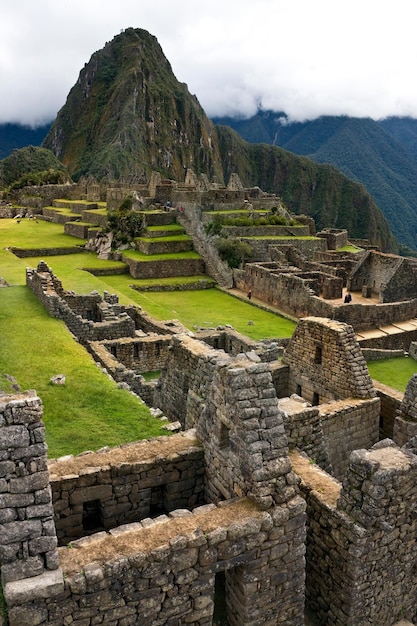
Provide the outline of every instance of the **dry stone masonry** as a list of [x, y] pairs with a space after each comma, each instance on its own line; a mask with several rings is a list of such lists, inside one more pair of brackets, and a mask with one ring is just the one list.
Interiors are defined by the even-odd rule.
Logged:
[[[180, 434], [47, 462], [41, 402], [34, 392], [0, 397], [0, 555], [2, 580], [11, 625], [127, 626], [140, 623], [163, 626], [208, 625], [220, 620], [218, 594], [225, 596], [228, 623], [233, 626], [277, 625], [302, 626], [306, 601], [322, 626], [391, 626], [400, 619], [417, 620], [415, 559], [417, 442], [416, 379], [412, 379], [403, 398], [393, 398], [386, 389], [375, 389], [354, 331], [369, 325], [415, 316], [414, 284], [409, 275], [414, 266], [371, 251], [363, 254], [353, 274], [351, 257], [331, 268], [324, 250], [321, 263], [288, 246], [269, 246], [270, 262], [249, 264], [234, 273], [237, 285], [273, 304], [303, 317], [290, 341], [257, 344], [228, 328], [190, 332], [175, 321], [158, 323], [136, 307], [122, 307], [112, 294], [80, 296], [65, 290], [45, 262], [27, 273], [27, 283], [52, 315], [64, 320], [76, 337], [117, 382], [122, 382], [183, 429]], [[235, 179], [228, 190], [209, 188], [202, 179], [189, 190], [154, 179], [154, 192], [169, 201], [187, 198], [187, 208], [205, 203], [206, 209], [220, 201], [239, 207], [246, 194]], [[379, 292], [381, 304], [336, 306], [326, 301], [340, 297], [348, 282], [366, 296]], [[347, 243], [346, 233], [332, 230], [319, 234], [320, 246], [331, 250]], [[146, 384], [142, 373], [160, 370], [159, 380]], [[112, 196], [116, 204], [125, 190], [115, 189]], [[98, 200], [103, 190], [91, 187], [91, 195]]]

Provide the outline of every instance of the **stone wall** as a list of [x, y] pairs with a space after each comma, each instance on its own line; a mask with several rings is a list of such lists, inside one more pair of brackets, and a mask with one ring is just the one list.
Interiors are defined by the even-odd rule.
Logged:
[[200, 417], [203, 406], [213, 382], [214, 372], [218, 362], [230, 361], [226, 354], [223, 358], [216, 351], [209, 346], [186, 335], [172, 336], [172, 342], [167, 361], [161, 373], [159, 384], [156, 393], [155, 403], [171, 421], [179, 421], [185, 429], [195, 427]]
[[276, 247], [279, 249], [282, 246], [286, 246], [290, 245], [303, 254], [306, 258], [311, 259], [319, 252], [326, 250], [326, 241], [318, 238], [314, 239], [298, 239], [295, 237], [290, 237], [286, 238], [282, 237], [279, 239], [272, 237], [267, 239], [266, 237], [257, 239], [253, 237], [241, 238], [251, 246], [254, 251], [254, 259], [263, 262], [270, 261], [273, 257], [272, 249]]
[[102, 214], [104, 213], [91, 209], [84, 209], [81, 214], [83, 221], [89, 223], [91, 228], [92, 224], [100, 227], [101, 228], [106, 229], [108, 221], [107, 214]]
[[352, 291], [361, 291], [365, 286], [371, 290], [371, 292], [380, 294], [380, 301], [384, 303], [406, 301], [414, 298], [417, 290], [417, 264], [415, 259], [409, 258], [405, 258], [373, 251], [368, 251], [353, 272], [350, 281], [350, 286]]
[[393, 438], [398, 445], [403, 445], [413, 437], [417, 435], [417, 374], [414, 374], [409, 381], [394, 422], [394, 429]]
[[385, 385], [377, 381], [373, 380], [374, 387], [380, 400], [380, 438], [394, 438], [394, 422], [404, 396], [405, 395], [401, 392]]
[[411, 258], [402, 258], [402, 261], [394, 275], [386, 284], [383, 291], [383, 302], [394, 302], [408, 300], [414, 297], [417, 291], [417, 263], [415, 259]]
[[199, 258], [179, 259], [173, 259], [168, 262], [162, 260], [158, 261], [139, 261], [122, 253], [122, 259], [129, 267], [129, 272], [133, 278], [162, 278], [174, 276], [184, 276], [201, 275], [205, 273], [205, 265], [203, 259]]
[[91, 223], [71, 221], [70, 222], [66, 221], [64, 225], [64, 233], [80, 239], [88, 239], [88, 232], [91, 227]]
[[413, 538], [417, 525], [413, 507], [405, 506], [404, 502], [415, 502], [417, 487], [416, 477], [417, 459], [411, 452], [397, 448], [392, 442], [386, 441], [375, 445], [370, 451], [360, 450], [352, 453], [343, 486], [305, 459], [292, 455], [293, 465], [302, 478], [302, 487], [307, 503], [308, 520], [307, 539], [307, 565], [306, 598], [320, 623], [329, 626], [364, 626], [371, 624], [390, 626], [398, 620], [407, 618], [414, 623], [416, 615], [415, 588], [416, 581], [415, 562], [417, 545]]
[[137, 395], [149, 406], [155, 406], [155, 389], [157, 384], [157, 380], [146, 381], [143, 376], [126, 367], [117, 360], [107, 349], [102, 342], [90, 341], [85, 345], [96, 363], [100, 364], [106, 373], [110, 375], [116, 383], [120, 383], [128, 386], [131, 391]]
[[348, 244], [348, 231], [343, 229], [323, 229], [321, 232], [317, 233], [317, 237], [324, 238], [327, 243], [327, 250], [337, 250], [344, 247]]
[[[361, 348], [366, 356], [370, 349], [376, 356], [381, 352], [386, 354], [398, 352], [396, 356], [403, 356], [408, 350], [411, 342], [417, 340], [417, 329], [410, 330], [414, 325], [405, 325], [401, 329], [401, 322], [397, 322], [398, 328], [392, 328], [389, 334], [382, 332], [373, 336], [358, 336]], [[400, 306], [405, 303], [399, 303]], [[413, 319], [410, 316], [409, 320]]]
[[50, 461], [49, 468], [57, 535], [60, 545], [103, 529], [107, 530], [123, 524], [134, 522], [181, 508], [192, 509], [204, 503], [204, 456], [203, 449], [191, 430], [184, 433], [150, 441], [142, 441], [95, 453], [84, 454], [74, 458]]
[[[250, 263], [245, 265], [245, 270], [234, 270], [236, 287], [246, 292], [251, 289], [254, 296], [260, 299], [264, 302], [299, 318], [309, 316], [334, 318], [352, 325], [356, 331], [377, 327], [381, 327], [417, 317], [417, 298], [402, 302], [379, 304], [347, 304], [335, 305], [318, 297], [320, 284], [313, 290], [311, 281], [284, 270], [280, 263]], [[399, 348], [398, 346], [384, 345], [374, 346], [389, 349]], [[411, 335], [407, 340], [409, 345], [411, 340], [416, 340]], [[368, 340], [369, 347], [373, 346], [373, 340]]]
[[104, 300], [95, 292], [87, 296], [78, 296], [74, 293], [63, 290], [61, 282], [55, 277], [47, 265], [41, 260], [36, 270], [26, 269], [26, 283], [53, 317], [63, 320], [67, 326], [83, 345], [89, 341], [99, 341], [105, 339], [116, 339], [122, 337], [135, 336], [136, 329], [134, 320], [128, 314], [125, 309], [117, 304], [117, 297], [104, 294]]
[[29, 206], [39, 208], [53, 204], [53, 200], [64, 198], [79, 200], [84, 197], [84, 192], [83, 187], [75, 183], [66, 183], [68, 184], [56, 185], [28, 186], [14, 191], [13, 194], [14, 201], [24, 206]]
[[147, 255], [166, 254], [170, 254], [190, 251], [193, 250], [193, 243], [191, 239], [183, 240], [177, 240], [169, 241], [164, 238], [149, 240], [142, 238], [136, 238], [135, 243], [135, 247], [141, 252]]
[[385, 285], [393, 276], [401, 263], [401, 257], [389, 254], [377, 253], [373, 251], [368, 251], [362, 258], [360, 262], [354, 270], [350, 278], [350, 290], [361, 292], [364, 286], [367, 286], [373, 293], [382, 294]]
[[294, 333], [283, 356], [283, 363], [289, 366], [289, 394], [295, 393], [301, 396], [314, 405], [335, 400], [353, 398], [370, 398], [374, 396], [372, 381], [369, 375], [366, 364], [352, 327], [335, 320], [323, 319], [310, 317], [301, 320]]
[[32, 248], [26, 249], [22, 248], [10, 247], [10, 251], [19, 258], [40, 257], [54, 256], [61, 255], [70, 255], [80, 253], [84, 253], [84, 249], [80, 246], [81, 247], [75, 246], [71, 247], [49, 248]]
[[121, 364], [137, 373], [143, 373], [157, 371], [161, 369], [165, 366], [172, 335], [161, 335], [159, 336], [152, 336], [129, 338], [122, 338], [111, 342], [103, 341], [103, 345]]
[[[22, 394], [0, 396], [0, 555], [2, 588], [7, 605], [10, 611], [13, 605], [18, 606], [23, 602], [30, 602], [35, 598], [48, 597], [52, 603], [58, 594], [63, 592], [64, 586], [62, 570], [59, 566], [56, 531], [53, 519], [53, 511], [46, 452], [45, 431], [42, 419], [43, 408], [40, 400], [33, 390]], [[25, 619], [13, 621], [13, 616], [10, 617], [9, 626], [27, 626], [41, 622], [32, 620], [32, 608], [29, 606]]]
[[53, 519], [53, 513], [47, 463], [47, 448], [45, 442], [45, 430], [42, 420], [43, 408], [40, 400], [32, 390], [23, 394], [0, 396], [0, 488], [1, 492], [0, 505], [0, 556], [2, 580], [3, 584], [29, 577], [39, 576], [48, 570], [56, 570], [58, 566], [57, 541]]
[[[253, 226], [235, 226], [223, 225], [222, 230], [230, 237], [251, 237], [249, 238], [262, 237], [272, 238], [279, 237], [305, 237], [310, 236], [310, 230], [308, 225], [291, 226], [275, 225]], [[203, 213], [203, 220], [206, 224], [210, 221]]]
[[361, 346], [362, 354], [367, 362], [378, 360], [386, 360], [384, 359], [403, 357], [404, 355], [404, 350], [398, 349], [400, 350], [393, 350], [373, 348], [366, 348]]
[[231, 327], [218, 327], [218, 329], [201, 330], [196, 333], [196, 338], [204, 342], [216, 350], [223, 350], [228, 354], [235, 356], [243, 353], [250, 354], [252, 359], [266, 362], [272, 362], [279, 358], [283, 350], [281, 346], [277, 342], [273, 341], [269, 343], [258, 342], [236, 331]]
[[341, 481], [347, 469], [350, 453], [357, 449], [368, 449], [379, 440], [380, 402], [379, 397], [366, 400], [356, 400], [352, 398], [342, 401], [321, 405], [319, 409], [320, 418], [322, 425], [324, 439], [334, 476]]
[[212, 505], [206, 505], [191, 512], [180, 510], [153, 520], [149, 519], [72, 543], [72, 549], [60, 548], [60, 556], [65, 576], [65, 590], [56, 598], [39, 598], [30, 603], [16, 603], [9, 608], [10, 626], [26, 626], [43, 623], [55, 626], [70, 623], [79, 626], [90, 624], [122, 625], [149, 624], [156, 626], [171, 626], [182, 624], [212, 626], [214, 610], [218, 607], [215, 591], [224, 576], [223, 591], [226, 597], [228, 623], [232, 626], [252, 626], [257, 623], [267, 626], [300, 626], [303, 622], [304, 538], [305, 506], [302, 498], [294, 498], [287, 505], [268, 512], [261, 512], [246, 500], [226, 504], [219, 508]]
[[320, 412], [318, 407], [313, 407], [301, 397], [294, 394], [290, 397], [284, 398], [279, 401], [279, 406], [284, 415], [284, 424], [290, 450], [297, 449], [308, 455], [313, 463], [317, 463], [320, 467], [328, 472], [332, 472], [332, 468], [329, 455], [328, 449], [325, 442]]

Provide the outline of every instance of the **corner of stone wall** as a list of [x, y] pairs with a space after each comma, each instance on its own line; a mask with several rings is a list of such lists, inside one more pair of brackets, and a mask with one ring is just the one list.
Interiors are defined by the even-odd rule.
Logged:
[[10, 624], [29, 625], [38, 622], [10, 617], [14, 607], [39, 594], [52, 594], [63, 589], [63, 579], [59, 564], [56, 534], [47, 460], [47, 450], [42, 419], [43, 409], [41, 401], [33, 390], [21, 394], [0, 396], [0, 550], [1, 576], [6, 603], [8, 607]]

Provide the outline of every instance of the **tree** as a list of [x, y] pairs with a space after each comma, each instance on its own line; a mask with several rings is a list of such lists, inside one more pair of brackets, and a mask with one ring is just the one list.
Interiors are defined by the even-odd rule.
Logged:
[[253, 256], [253, 248], [247, 243], [235, 238], [219, 238], [216, 243], [216, 246], [220, 257], [227, 262], [230, 268], [237, 268], [242, 265]]
[[108, 224], [109, 228], [113, 233], [115, 244], [127, 243], [140, 235], [144, 227], [144, 220], [141, 214], [132, 208], [133, 202], [132, 196], [126, 196], [123, 200], [117, 210], [109, 212], [108, 217]]

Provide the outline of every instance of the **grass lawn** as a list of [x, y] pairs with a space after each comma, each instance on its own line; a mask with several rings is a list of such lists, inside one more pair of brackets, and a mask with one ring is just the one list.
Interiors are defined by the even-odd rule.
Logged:
[[159, 320], [179, 319], [189, 330], [194, 330], [196, 326], [211, 328], [220, 325], [230, 324], [238, 331], [253, 339], [289, 337], [294, 333], [295, 323], [287, 319], [263, 310], [244, 301], [239, 300], [217, 289], [209, 289], [198, 291], [148, 292], [140, 292], [132, 290], [129, 285], [135, 282], [128, 274], [121, 276], [106, 276], [100, 277], [107, 289], [112, 293], [116, 291], [142, 307], [149, 314]]
[[409, 357], [398, 357], [389, 359], [373, 361], [369, 362], [368, 365], [369, 372], [372, 378], [397, 390], [404, 392], [409, 381], [413, 374], [417, 373], [417, 361]]
[[31, 249], [44, 248], [69, 247], [75, 247], [83, 245], [84, 240], [65, 234], [63, 225], [40, 220], [37, 221], [24, 218], [19, 223], [14, 219], [0, 219], [0, 249], [7, 247], [14, 247]]
[[138, 261], [145, 262], [164, 260], [192, 259], [197, 259], [201, 258], [197, 252], [193, 251], [174, 253], [155, 254], [149, 255], [143, 253], [138, 250], [126, 250], [122, 253], [124, 257], [133, 259]]
[[[0, 335], [1, 339], [0, 362], [0, 388], [7, 392], [11, 391], [3, 374], [13, 375], [23, 390], [34, 388], [44, 404], [44, 418], [50, 458], [70, 453], [76, 454], [87, 449], [95, 450], [105, 445], [112, 446], [131, 441], [166, 434], [161, 428], [161, 422], [151, 416], [148, 407], [127, 391], [121, 390], [97, 368], [90, 356], [74, 339], [61, 321], [51, 318], [30, 290], [25, 287], [0, 289]], [[51, 385], [50, 378], [56, 374], [65, 374], [67, 383], [63, 386]]]

